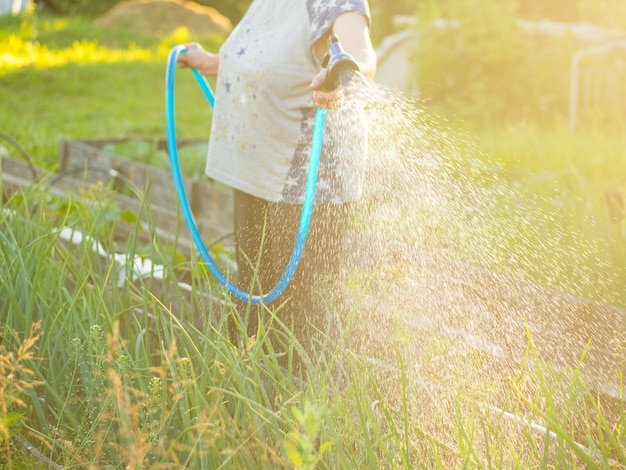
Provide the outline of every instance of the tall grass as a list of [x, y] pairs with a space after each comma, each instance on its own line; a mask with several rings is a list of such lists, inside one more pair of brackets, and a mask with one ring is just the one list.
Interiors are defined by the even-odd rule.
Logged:
[[[398, 342], [397, 367], [376, 363], [326, 341], [314, 363], [305, 358], [304, 382], [279, 363], [261, 325], [258, 335], [239, 348], [229, 341], [226, 320], [230, 315], [241, 316], [192, 262], [178, 263], [157, 244], [142, 248], [144, 255], [163, 265], [163, 277], [134, 278], [129, 270], [121, 283], [119, 258], [95, 253], [89, 238], [97, 236], [111, 247], [123, 219], [95, 227], [94, 211], [107, 210], [85, 196], [71, 196], [68, 204], [52, 204], [46, 191], [34, 188], [24, 194], [16, 193], [5, 201], [0, 220], [0, 317], [3, 321], [1, 357], [14, 357], [33, 374], [21, 376], [30, 383], [16, 390], [1, 388], [1, 403], [9, 404], [3, 413], [19, 412], [21, 426], [17, 426], [0, 456], [8, 465], [27, 462], [42, 464], [42, 456], [65, 468], [113, 467], [142, 468], [525, 468], [536, 465], [576, 468], [602, 468], [625, 465], [624, 402], [608, 408], [586, 388], [577, 369], [558, 373], [542, 365], [530, 342], [526, 365], [508, 380], [496, 386], [486, 377], [475, 355], [450, 356], [436, 374], [417, 373]], [[68, 242], [58, 229], [65, 225], [84, 234], [82, 243]], [[195, 294], [190, 296], [178, 281], [181, 269], [190, 272]], [[41, 333], [25, 343], [20, 332], [27, 332], [36, 324]], [[10, 354], [37, 346], [36, 358]], [[98, 187], [98, 201], [106, 201], [106, 190]], [[74, 207], [72, 218], [58, 207]], [[284, 328], [275, 318], [271, 328]], [[291, 336], [292, 348], [300, 348]], [[28, 451], [25, 442], [39, 453]]]
[[[118, 283], [120, 267], [113, 258], [96, 254], [86, 236], [111, 240], [115, 225], [96, 231], [93, 224], [93, 201], [74, 201], [66, 206], [84, 206], [73, 214], [71, 227], [82, 232], [84, 241], [78, 245], [61, 241], [59, 228], [70, 219], [68, 214], [50, 212], [48, 195], [37, 192], [10, 199], [4, 209], [2, 237], [2, 313], [5, 343], [19, 346], [19, 339], [9, 334], [40, 321], [43, 335], [40, 341], [40, 363], [33, 367], [41, 384], [31, 390], [31, 412], [27, 425], [46, 442], [51, 459], [68, 468], [125, 461], [131, 468], [160, 464], [213, 468], [231, 462], [232, 467], [272, 466], [281, 461], [280, 444], [290, 430], [291, 409], [299, 406], [301, 393], [277, 366], [274, 358], [262, 356], [259, 344], [252, 341], [245, 350], [236, 349], [225, 336], [224, 320], [229, 308], [198, 294], [191, 304], [180, 289], [172, 266], [157, 289], [140, 280]], [[192, 281], [198, 291], [211, 293], [211, 284], [203, 277]], [[171, 262], [155, 250], [151, 257], [166, 263]], [[286, 396], [285, 404], [272, 397]]]

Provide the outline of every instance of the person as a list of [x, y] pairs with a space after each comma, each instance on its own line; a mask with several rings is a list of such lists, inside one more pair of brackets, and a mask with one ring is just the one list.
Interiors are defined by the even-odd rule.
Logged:
[[[370, 12], [367, 0], [253, 0], [248, 10], [216, 54], [207, 51], [197, 42], [186, 44], [186, 52], [178, 56], [178, 67], [193, 67], [206, 77], [216, 76], [215, 98], [206, 170], [209, 177], [233, 188], [235, 240], [238, 269], [236, 285], [258, 296], [268, 292], [277, 284], [291, 255], [302, 209], [316, 106], [330, 108], [324, 136], [315, 201], [309, 232], [300, 263], [292, 280], [282, 295], [274, 302], [276, 314], [308, 351], [312, 353], [314, 334], [326, 330], [325, 298], [315, 286], [338, 274], [344, 238], [350, 219], [350, 205], [360, 197], [367, 139], [364, 115], [344, 105], [347, 99], [342, 89], [324, 90], [322, 84], [327, 70], [322, 66], [330, 35], [336, 35], [345, 51], [356, 60], [362, 77], [373, 78], [376, 70], [376, 55], [370, 39]], [[266, 306], [255, 309], [239, 301], [237, 311], [248, 311], [246, 334], [250, 336], [257, 334], [258, 317], [267, 313]], [[272, 338], [276, 350], [285, 350], [277, 332]]]

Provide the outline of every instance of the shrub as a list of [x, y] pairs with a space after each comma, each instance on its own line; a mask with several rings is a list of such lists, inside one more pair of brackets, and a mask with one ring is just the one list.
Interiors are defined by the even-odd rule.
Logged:
[[116, 4], [121, 2], [121, 0], [39, 0], [39, 3], [43, 5], [46, 9], [54, 13], [64, 15], [74, 14], [88, 16], [97, 16], [107, 11]]
[[425, 1], [418, 8], [418, 39], [412, 59], [416, 68], [414, 78], [419, 85], [421, 95], [430, 104], [443, 107], [461, 119], [487, 121], [518, 120], [528, 118], [549, 119], [566, 111], [568, 70], [572, 47], [566, 40], [547, 39], [521, 29], [516, 25], [516, 1], [485, 0], [477, 4], [469, 0], [447, 0], [442, 1]]

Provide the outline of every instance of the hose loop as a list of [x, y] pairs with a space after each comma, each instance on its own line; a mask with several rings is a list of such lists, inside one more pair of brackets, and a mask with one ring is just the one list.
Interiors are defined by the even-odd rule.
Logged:
[[[178, 55], [187, 51], [183, 45], [173, 47], [169, 55], [166, 73], [165, 107], [167, 142], [171, 170], [181, 211], [194, 243], [209, 270], [216, 280], [233, 295], [240, 299], [256, 305], [261, 304], [268, 304], [277, 299], [284, 291], [291, 281], [300, 262], [308, 234], [313, 210], [326, 115], [326, 110], [322, 108], [316, 109], [311, 148], [309, 166], [304, 198], [298, 231], [290, 258], [281, 277], [274, 288], [266, 294], [254, 295], [233, 284], [221, 271], [210, 254], [203, 241], [196, 224], [191, 210], [182, 179], [178, 155], [174, 113], [175, 93], [174, 81]], [[197, 70], [192, 69], [193, 74], [209, 103], [213, 108], [215, 100], [214, 94], [205, 78]]]

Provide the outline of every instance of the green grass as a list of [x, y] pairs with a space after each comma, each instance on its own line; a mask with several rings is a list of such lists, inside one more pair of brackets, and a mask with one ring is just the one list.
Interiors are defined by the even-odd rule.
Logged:
[[[626, 144], [626, 132], [616, 128], [583, 128], [574, 132], [560, 122], [549, 127], [527, 122], [514, 125], [471, 126], [466, 123], [449, 124], [448, 134], [456, 135], [448, 145], [453, 156], [453, 171], [459, 181], [469, 180], [485, 194], [483, 210], [492, 216], [479, 218], [480, 224], [468, 231], [453, 228], [461, 221], [454, 219], [440, 227], [448, 236], [458, 256], [480, 266], [500, 272], [520, 274], [533, 282], [575, 295], [622, 306], [626, 305], [626, 251], [624, 242], [626, 238], [626, 164], [623, 158], [623, 149]], [[463, 210], [452, 208], [448, 211], [464, 214]], [[462, 198], [452, 203], [463, 205]]]
[[[39, 19], [37, 46], [32, 46], [28, 29], [29, 21], [8, 17], [0, 18], [0, 44], [4, 52], [0, 57], [0, 82], [3, 112], [0, 121], [0, 130], [18, 140], [38, 165], [51, 168], [56, 164], [59, 138], [165, 137], [164, 101], [165, 89], [165, 64], [170, 48], [189, 39], [187, 32], [181, 30], [166, 38], [136, 37], [125, 31], [106, 31], [91, 27], [89, 22], [77, 18], [63, 19], [44, 17]], [[180, 137], [206, 137], [209, 133], [211, 110], [189, 71], [182, 71], [177, 74], [177, 129]], [[217, 45], [218, 38], [199, 38], [209, 48]]]
[[[0, 216], [0, 440], [0, 467], [25, 468], [44, 466], [46, 458], [66, 468], [391, 468], [621, 468], [626, 466], [626, 421], [623, 401], [609, 404], [589, 390], [581, 376], [584, 360], [564, 371], [539, 362], [529, 333], [527, 354], [520, 368], [502, 377], [479, 352], [458, 353], [451, 341], [433, 336], [422, 343], [421, 372], [417, 372], [405, 345], [418, 340], [410, 337], [388, 345], [395, 367], [373, 364], [332, 340], [324, 341], [318, 358], [304, 361], [308, 384], [300, 382], [277, 360], [265, 329], [283, 329], [295, 351], [300, 347], [294, 337], [267, 311], [272, 324], [264, 324], [245, 347], [235, 347], [227, 338], [226, 319], [242, 317], [195, 259], [182, 258], [149, 232], [115, 205], [108, 188], [99, 185], [65, 198], [52, 197], [43, 185], [3, 198]], [[30, 51], [29, 18], [0, 18], [0, 85], [2, 94], [0, 130], [17, 139], [40, 166], [56, 166], [58, 138], [164, 137], [164, 64], [170, 47], [186, 39], [183, 33], [171, 38], [138, 37], [126, 31], [97, 31], [87, 20], [43, 17], [38, 20], [39, 47]], [[545, 132], [531, 126], [481, 131], [465, 155], [499, 167], [510, 182], [550, 203], [555, 188], [568, 188], [572, 193], [556, 192], [562, 203], [583, 212], [587, 219], [571, 218], [582, 230], [581, 220], [604, 220], [599, 196], [605, 188], [622, 188], [621, 136]], [[190, 74], [181, 70], [178, 89], [180, 135], [194, 137], [207, 136], [211, 114]], [[61, 225], [80, 231], [113, 251], [123, 250], [128, 258], [120, 265], [113, 256], [94, 255], [90, 242], [71, 245], [59, 238]], [[164, 276], [132, 277], [130, 268], [135, 255], [162, 265]], [[363, 321], [357, 305], [348, 311], [346, 323]], [[607, 225], [590, 226], [587, 237], [590, 244]], [[191, 296], [178, 282], [182, 277], [195, 288]], [[532, 423], [540, 423], [554, 434], [537, 431]], [[611, 270], [624, 261], [618, 256], [611, 259]], [[623, 246], [623, 238], [616, 238], [612, 247]], [[211, 294], [225, 303], [210, 301]]]
[[[289, 369], [279, 365], [263, 324], [244, 349], [236, 347], [227, 339], [226, 318], [238, 314], [231, 305], [212, 302], [198, 291], [223, 298], [206, 274], [192, 262], [179, 262], [155, 243], [142, 248], [142, 255], [164, 265], [164, 278], [133, 278], [127, 270], [124, 284], [118, 282], [121, 267], [113, 257], [94, 254], [90, 243], [67, 244], [57, 229], [63, 224], [110, 243], [128, 222], [118, 218], [107, 224], [94, 223], [111, 211], [107, 188], [96, 187], [83, 197], [71, 196], [66, 204], [54, 204], [48, 192], [36, 189], [13, 195], [3, 203], [0, 227], [0, 316], [3, 320], [0, 361], [7, 378], [19, 372], [20, 381], [0, 381], [0, 416], [12, 438], [1, 438], [0, 463], [17, 468], [43, 464], [49, 459], [65, 468], [105, 467], [154, 468], [526, 468], [537, 465], [573, 468], [604, 468], [626, 464], [623, 402], [608, 408], [582, 381], [579, 366], [566, 372], [539, 365], [530, 334], [528, 351], [520, 371], [500, 385], [490, 384], [488, 373], [477, 381], [475, 375], [488, 359], [475, 354], [452, 354], [447, 344], [434, 339], [425, 344], [425, 369], [436, 366], [436, 372], [415, 374], [401, 347], [397, 347], [397, 367], [375, 366], [332, 341], [325, 342], [316, 361], [305, 360], [306, 385], [291, 375]], [[176, 281], [181, 270], [190, 272], [196, 294], [190, 297]], [[532, 422], [546, 425], [554, 437], [533, 430]], [[24, 441], [39, 450], [37, 455], [24, 446]], [[274, 320], [271, 328], [285, 328]], [[447, 354], [444, 365], [436, 360]], [[9, 418], [20, 415], [16, 424]]]
[[[575, 251], [564, 258], [572, 260], [570, 274], [561, 277], [582, 287], [576, 294], [622, 305], [626, 305], [626, 204], [626, 162], [622, 156], [626, 143], [626, 131], [620, 128], [583, 128], [574, 132], [561, 123], [546, 129], [527, 123], [521, 125], [481, 131], [479, 144], [483, 162], [501, 169], [510, 185], [517, 189], [520, 199], [517, 205], [529, 211], [537, 210], [546, 215], [537, 221], [536, 228], [537, 239], [530, 241], [534, 247], [561, 238], [561, 245], [570, 247]], [[576, 279], [576, 262], [580, 263], [579, 272], [592, 270], [591, 277], [596, 276], [596, 284], [606, 284], [594, 291], [587, 273]], [[548, 264], [540, 269], [550, 271], [549, 263], [556, 264], [549, 253], [542, 253]], [[554, 251], [561, 249], [555, 245]]]

